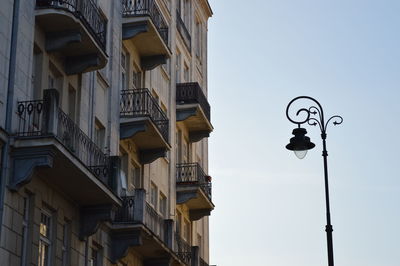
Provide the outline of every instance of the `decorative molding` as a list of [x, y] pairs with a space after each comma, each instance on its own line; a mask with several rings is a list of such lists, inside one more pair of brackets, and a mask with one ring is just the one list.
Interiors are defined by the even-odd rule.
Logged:
[[122, 39], [125, 40], [133, 38], [139, 34], [148, 32], [149, 30], [148, 22], [144, 22], [140, 23], [134, 22], [136, 23], [131, 23], [123, 24], [122, 29]]
[[82, 35], [80, 31], [78, 30], [70, 30], [72, 31], [55, 32], [47, 33], [46, 35], [45, 48], [47, 52], [54, 52], [62, 49], [72, 43], [78, 43], [82, 41]]
[[144, 150], [140, 151], [139, 159], [142, 164], [149, 164], [153, 162], [157, 159], [160, 158], [168, 156], [166, 154], [168, 150], [167, 148], [159, 148], [161, 149], [156, 149]]
[[134, 229], [120, 231], [116, 231], [112, 232], [111, 236], [110, 259], [113, 264], [116, 264], [118, 260], [119, 260], [127, 255], [129, 247], [135, 246], [139, 246], [143, 244], [141, 233], [141, 229], [137, 228], [132, 228]]
[[93, 54], [89, 54], [81, 56], [79, 56], [67, 57], [65, 61], [65, 71], [67, 75], [72, 75], [82, 73], [92, 67], [96, 67], [100, 66], [101, 62], [100, 57], [97, 53]]
[[98, 205], [96, 206], [90, 206], [81, 208], [80, 213], [80, 223], [79, 240], [83, 240], [92, 235], [96, 232], [101, 222], [110, 221], [110, 222], [114, 220], [116, 208], [114, 205]]
[[23, 185], [30, 182], [32, 178], [34, 170], [38, 167], [53, 167], [53, 162], [55, 155], [54, 150], [50, 147], [33, 147], [31, 148], [22, 148], [14, 149], [11, 153], [11, 174], [9, 182], [9, 189], [13, 191], [17, 191]]
[[192, 116], [196, 116], [197, 112], [197, 107], [192, 107], [194, 108], [181, 109], [177, 109], [176, 114], [176, 121], [183, 121], [187, 119]]
[[141, 66], [143, 70], [148, 71], [152, 70], [153, 69], [162, 64], [164, 64], [167, 62], [168, 56], [166, 55], [157, 55], [155, 56], [141, 57]]
[[193, 210], [190, 210], [189, 213], [189, 217], [191, 221], [196, 221], [206, 216], [210, 216], [211, 214], [212, 209], [197, 209]]
[[121, 123], [120, 128], [120, 139], [127, 139], [132, 137], [138, 133], [143, 132], [145, 132], [147, 129], [146, 123], [143, 121], [135, 121], [133, 122]]
[[203, 139], [204, 138], [206, 138], [210, 136], [210, 131], [196, 131], [192, 132], [189, 132], [189, 141], [192, 142], [197, 142]]

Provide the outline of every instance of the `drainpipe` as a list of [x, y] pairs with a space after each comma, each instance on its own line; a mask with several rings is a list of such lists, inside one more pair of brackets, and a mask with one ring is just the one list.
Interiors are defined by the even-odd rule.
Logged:
[[[8, 81], [7, 93], [6, 108], [6, 112], [5, 129], [8, 135], [9, 135], [11, 131], [13, 107], [14, 103], [14, 87], [15, 83], [16, 61], [17, 40], [19, 19], [19, 14], [20, 0], [14, 0], [11, 37], [10, 57]], [[3, 223], [4, 201], [4, 196], [6, 187], [7, 175], [9, 171], [9, 159], [10, 141], [8, 136], [7, 140], [2, 150], [1, 163], [2, 168], [0, 174], [0, 225], [4, 224]], [[0, 237], [2, 233], [2, 226], [0, 226]]]

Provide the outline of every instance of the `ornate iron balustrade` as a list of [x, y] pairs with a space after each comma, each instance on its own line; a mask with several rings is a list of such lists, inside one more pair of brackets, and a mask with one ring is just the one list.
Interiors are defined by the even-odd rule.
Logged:
[[113, 220], [117, 223], [134, 223], [135, 219], [134, 214], [135, 203], [134, 196], [125, 196], [127, 197], [122, 197], [122, 207], [118, 208], [117, 213], [116, 211], [115, 220]]
[[164, 41], [164, 42], [168, 47], [169, 33], [168, 25], [164, 19], [156, 3], [154, 0], [122, 0], [123, 9], [122, 13], [124, 17], [145, 16], [145, 15], [149, 16], [152, 20], [160, 35]]
[[201, 107], [208, 120], [211, 121], [210, 116], [210, 109], [211, 109], [207, 99], [204, 94], [200, 86], [197, 82], [194, 82], [190, 83], [177, 83], [176, 94], [176, 103], [179, 104], [189, 104], [196, 103], [200, 104]]
[[18, 131], [17, 135], [22, 137], [33, 136], [41, 136], [43, 133], [43, 119], [42, 119], [44, 111], [44, 104], [43, 100], [34, 100], [32, 101], [24, 101], [18, 102], [17, 108], [17, 112], [19, 119]]
[[86, 28], [91, 34], [105, 53], [106, 49], [106, 41], [107, 21], [102, 15], [99, 8], [97, 6], [92, 0], [36, 0], [36, 9], [44, 9], [48, 8], [61, 9], [70, 12], [84, 24]]
[[165, 242], [164, 224], [164, 220], [162, 216], [158, 214], [156, 210], [155, 210], [147, 203], [146, 202], [145, 215], [145, 225], [154, 233], [164, 242]]
[[50, 103], [42, 100], [35, 100], [33, 101], [26, 101], [18, 102], [17, 107], [17, 113], [19, 117], [19, 127], [16, 135], [20, 137], [53, 136], [57, 138], [63, 145], [66, 148], [102, 182], [112, 188], [112, 180], [108, 179], [111, 173], [111, 165], [109, 156], [103, 153], [101, 149], [85, 134], [73, 120], [58, 107], [55, 116], [54, 122], [57, 126], [57, 132], [51, 132], [48, 127], [49, 123], [45, 119], [51, 118], [49, 107]]
[[175, 232], [174, 237], [175, 235], [175, 240], [174, 251], [177, 256], [187, 265], [191, 265], [192, 256], [192, 252], [191, 247], [180, 235], [178, 232]]
[[190, 33], [182, 19], [180, 12], [177, 9], [177, 28], [183, 39], [189, 51], [191, 51], [191, 37]]
[[199, 265], [202, 266], [210, 266], [201, 258], [200, 257], [200, 261]]
[[211, 192], [211, 183], [208, 179], [207, 181], [206, 175], [201, 167], [198, 163], [186, 163], [182, 164], [177, 164], [176, 173], [176, 181], [178, 185], [199, 185], [199, 186], [207, 196], [211, 201], [212, 190]]
[[169, 121], [167, 116], [158, 104], [156, 100], [150, 93], [148, 89], [141, 89], [137, 90], [124, 90], [121, 92], [120, 113], [121, 117], [149, 117], [156, 126], [163, 137], [165, 141], [169, 142]]

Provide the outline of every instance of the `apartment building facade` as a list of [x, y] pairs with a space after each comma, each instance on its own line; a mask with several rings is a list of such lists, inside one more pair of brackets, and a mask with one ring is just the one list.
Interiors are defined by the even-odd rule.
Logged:
[[211, 189], [211, 178], [208, 174], [208, 138], [213, 130], [207, 96], [207, 26], [212, 13], [208, 0], [4, 0], [0, 9], [0, 136], [1, 162], [0, 205], [0, 265], [36, 265], [40, 266], [61, 265], [124, 265], [128, 266], [179, 265], [186, 266], [209, 265], [209, 216], [214, 208]]

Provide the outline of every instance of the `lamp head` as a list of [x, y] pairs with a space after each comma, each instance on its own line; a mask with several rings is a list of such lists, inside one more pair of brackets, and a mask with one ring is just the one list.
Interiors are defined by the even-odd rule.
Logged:
[[306, 155], [308, 150], [309, 150], [315, 147], [315, 144], [311, 142], [309, 137], [306, 136], [307, 132], [306, 129], [302, 128], [298, 127], [300, 128], [295, 128], [292, 133], [295, 136], [290, 139], [290, 143], [286, 145], [287, 150], [292, 150], [299, 159], [303, 159]]

